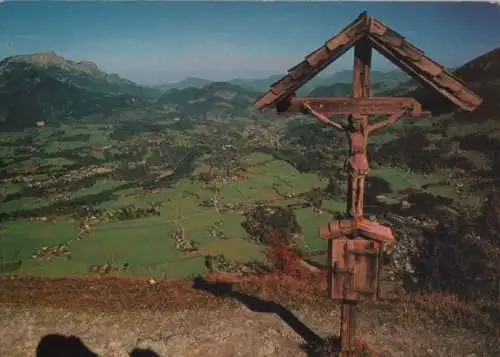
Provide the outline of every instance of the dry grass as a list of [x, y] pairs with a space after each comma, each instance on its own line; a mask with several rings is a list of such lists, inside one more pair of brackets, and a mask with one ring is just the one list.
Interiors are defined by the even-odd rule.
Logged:
[[[145, 280], [110, 278], [92, 279], [66, 279], [0, 278], [0, 318], [2, 322], [0, 338], [0, 356], [33, 356], [40, 338], [48, 334], [74, 335], [81, 338], [88, 348], [101, 356], [126, 356], [134, 348], [149, 348], [162, 357], [201, 356], [318, 356], [329, 348], [325, 338], [339, 332], [339, 305], [310, 291], [321, 291], [305, 283], [273, 275], [262, 279], [259, 285], [256, 278], [238, 278], [234, 276], [213, 276], [192, 288], [192, 281], [185, 280], [149, 282]], [[452, 297], [435, 294], [403, 296], [396, 300], [360, 306], [358, 334], [363, 337], [364, 349], [371, 349], [371, 355], [398, 357], [500, 356], [498, 309], [482, 304], [466, 304]], [[231, 278], [235, 284], [220, 283]]]

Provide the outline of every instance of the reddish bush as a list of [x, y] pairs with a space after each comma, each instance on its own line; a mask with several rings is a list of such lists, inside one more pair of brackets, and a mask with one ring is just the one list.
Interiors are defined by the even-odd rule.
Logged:
[[303, 272], [300, 263], [301, 257], [299, 252], [295, 248], [279, 239], [279, 238], [275, 231], [271, 231], [268, 236], [268, 240], [270, 247], [265, 253], [265, 257], [273, 264], [273, 272], [280, 273], [299, 279], [303, 277]]
[[300, 297], [306, 299], [314, 299], [320, 296], [325, 296], [327, 271], [323, 270], [313, 273], [304, 267], [301, 255], [294, 247], [281, 241], [275, 232], [271, 232], [267, 237], [269, 247], [265, 252], [266, 257], [273, 267], [270, 273], [265, 275], [250, 275], [244, 276], [239, 274], [225, 273], [211, 273], [206, 276], [207, 280], [223, 282], [234, 284], [244, 291], [255, 293], [261, 296], [271, 296], [283, 298], [294, 296], [295, 298]]
[[323, 295], [326, 288], [326, 284], [327, 270], [322, 270], [318, 273], [313, 273], [305, 268], [302, 261], [302, 257], [295, 247], [283, 243], [275, 233], [271, 232], [268, 237], [270, 244], [270, 248], [266, 251], [265, 256], [273, 265], [273, 269], [271, 275], [278, 277], [276, 281], [275, 289], [281, 292], [293, 290], [297, 293], [301, 292], [314, 295]]

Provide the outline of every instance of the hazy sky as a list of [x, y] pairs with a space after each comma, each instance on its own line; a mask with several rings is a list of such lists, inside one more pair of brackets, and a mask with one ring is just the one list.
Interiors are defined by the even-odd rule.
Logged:
[[[94, 61], [106, 72], [114, 72], [140, 83], [159, 83], [179, 80], [189, 76], [199, 76], [211, 79], [223, 80], [238, 77], [265, 77], [272, 74], [280, 74], [302, 60], [307, 53], [320, 46], [365, 10], [401, 34], [431, 57], [446, 66], [457, 66], [487, 51], [500, 46], [500, 6], [486, 3], [459, 3], [331, 2], [264, 2], [40, 2], [5, 2], [0, 5], [0, 57], [17, 54], [52, 50], [68, 59]], [[352, 67], [352, 53], [348, 53], [331, 66], [334, 71]], [[376, 55], [373, 68], [384, 70], [392, 68], [388, 61]]]

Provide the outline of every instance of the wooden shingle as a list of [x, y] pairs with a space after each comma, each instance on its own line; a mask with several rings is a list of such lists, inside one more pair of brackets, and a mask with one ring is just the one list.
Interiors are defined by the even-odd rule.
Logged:
[[293, 95], [302, 86], [361, 40], [367, 40], [372, 47], [423, 85], [438, 92], [463, 110], [473, 111], [481, 104], [482, 99], [467, 88], [465, 84], [439, 64], [426, 56], [424, 52], [410, 43], [401, 35], [378, 20], [369, 16], [364, 12], [354, 21], [343, 29], [340, 33], [326, 41], [324, 45], [306, 56], [304, 61], [288, 70], [288, 74], [273, 84], [268, 92], [255, 102], [255, 107], [260, 110], [267, 110], [277, 106], [282, 101]]

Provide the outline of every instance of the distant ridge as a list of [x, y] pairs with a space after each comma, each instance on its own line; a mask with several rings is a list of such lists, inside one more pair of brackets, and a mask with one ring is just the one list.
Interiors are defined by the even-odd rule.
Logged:
[[[351, 83], [352, 79], [352, 70], [343, 70], [330, 75], [319, 76], [314, 78], [299, 91], [302, 94], [308, 94], [315, 89], [319, 87], [327, 87], [339, 83]], [[253, 91], [264, 92], [268, 90], [271, 85], [283, 76], [280, 74], [275, 75], [263, 78], [238, 78], [226, 81], [229, 83], [234, 84]], [[373, 81], [377, 83], [383, 83], [385, 88], [392, 88], [409, 79], [408, 75], [402, 71], [398, 70], [392, 71], [373, 71]], [[200, 88], [217, 81], [196, 77], [189, 77], [178, 82], [156, 85], [152, 87], [161, 89], [164, 92], [174, 89], [184, 89], [189, 87]]]
[[127, 79], [121, 77], [115, 73], [109, 74], [104, 72], [99, 69], [98, 65], [90, 61], [78, 61], [68, 60], [52, 51], [46, 51], [48, 52], [43, 52], [10, 56], [6, 57], [0, 61], [0, 69], [6, 65], [14, 63], [27, 63], [44, 67], [57, 67], [67, 71], [82, 72], [94, 76], [106, 79], [111, 82], [119, 84], [120, 83], [137, 86], [137, 84]]
[[147, 89], [117, 75], [101, 71], [95, 63], [87, 61], [79, 62], [68, 60], [52, 51], [11, 56], [0, 59], [0, 129], [17, 129], [34, 126], [36, 121], [42, 120], [47, 122], [78, 118], [100, 112], [104, 117], [117, 108], [127, 108], [143, 105], [158, 92], [152, 89]]

